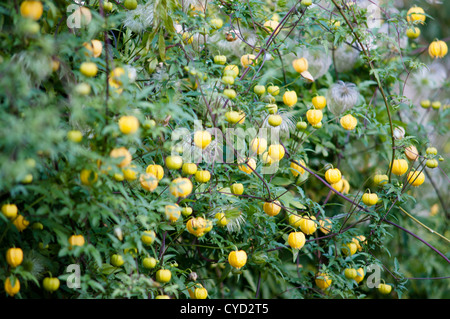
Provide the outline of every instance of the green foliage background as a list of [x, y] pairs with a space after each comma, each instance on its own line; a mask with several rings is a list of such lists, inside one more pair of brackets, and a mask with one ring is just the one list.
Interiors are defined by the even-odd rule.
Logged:
[[[292, 70], [291, 61], [300, 50], [329, 49], [331, 44], [338, 46], [348, 39], [355, 46], [354, 35], [336, 11], [341, 27], [334, 31], [329, 28], [330, 12], [317, 6], [308, 8], [300, 4], [276, 39], [266, 49], [273, 58], [250, 68], [247, 74], [233, 85], [239, 96], [225, 107], [221, 81], [224, 66], [214, 64], [213, 57], [224, 50], [223, 44], [209, 40], [203, 46], [202, 37], [220, 34], [223, 42], [231, 23], [254, 33], [255, 46], [262, 47], [272, 37], [261, 26], [276, 13], [281, 21], [297, 1], [210, 1], [205, 15], [174, 0], [138, 1], [152, 5], [154, 12], [152, 24], [137, 33], [124, 26], [128, 12], [119, 0], [106, 18], [97, 1], [86, 1], [93, 20], [83, 28], [69, 29], [66, 24], [69, 2], [45, 0], [37, 34], [30, 32], [31, 24], [19, 14], [19, 0], [0, 4], [0, 204], [15, 203], [30, 224], [22, 233], [5, 216], [0, 215], [0, 280], [12, 275], [20, 280], [21, 289], [16, 298], [153, 298], [163, 293], [176, 298], [189, 298], [187, 288], [193, 285], [191, 272], [195, 272], [211, 298], [334, 298], [448, 298], [448, 262], [429, 247], [404, 231], [380, 220], [388, 210], [389, 219], [423, 239], [448, 257], [448, 241], [422, 227], [401, 211], [401, 207], [431, 229], [448, 239], [448, 175], [449, 81], [430, 93], [430, 99], [439, 99], [443, 106], [424, 121], [421, 106], [405, 98], [396, 89], [397, 84], [403, 85], [402, 76], [432, 62], [426, 51], [428, 44], [436, 38], [448, 40], [448, 4], [433, 5], [423, 1], [404, 2], [389, 22], [405, 33], [407, 9], [414, 4], [423, 7], [428, 16], [420, 38], [408, 42], [401, 55], [389, 45], [380, 45], [373, 52], [374, 71], [361, 56], [350, 71], [336, 73], [333, 65], [312, 84]], [[204, 184], [194, 182], [192, 195], [180, 201], [168, 193], [168, 185], [182, 172], [165, 168], [165, 175], [154, 192], [145, 191], [137, 180], [118, 182], [112, 176], [121, 171], [109, 154], [113, 148], [124, 146], [130, 151], [139, 174], [150, 164], [162, 164], [175, 145], [171, 133], [179, 127], [193, 131], [195, 121], [201, 120], [205, 127], [229, 128], [223, 113], [229, 108], [242, 110], [247, 114], [242, 129], [257, 127], [265, 120], [267, 100], [253, 93], [254, 84], [281, 86], [281, 94], [275, 97], [280, 110], [287, 110], [281, 99], [285, 89], [295, 90], [300, 97], [289, 118], [294, 123], [305, 118], [312, 96], [325, 93], [338, 79], [356, 84], [362, 98], [350, 112], [359, 119], [357, 129], [350, 133], [344, 130], [331, 112], [324, 110], [323, 128], [316, 130], [309, 125], [306, 133], [297, 130], [283, 142], [291, 157], [284, 157], [276, 174], [268, 176], [248, 175], [239, 170], [237, 163], [216, 164], [200, 163], [198, 167], [212, 171], [211, 182]], [[376, 75], [387, 91], [394, 125], [406, 128], [406, 138], [396, 141], [397, 155], [403, 157], [403, 148], [414, 144], [422, 156], [429, 145], [436, 146], [443, 160], [435, 170], [426, 168], [427, 178], [422, 186], [404, 191], [405, 177], [396, 177], [384, 187], [376, 187], [371, 180], [376, 172], [387, 172], [392, 153], [389, 119], [380, 94], [373, 95], [377, 88]], [[311, 171], [322, 178], [328, 165], [338, 166], [350, 184], [349, 198], [357, 202], [367, 188], [378, 192], [381, 204], [365, 213], [333, 193], [315, 176], [308, 172], [295, 179], [289, 168], [291, 158], [304, 159]], [[186, 231], [187, 216], [172, 224], [164, 218], [164, 206], [175, 202], [193, 207], [193, 216], [204, 216], [214, 221], [214, 213], [225, 209], [231, 218], [240, 213], [244, 221], [236, 231], [216, 226], [204, 236], [196, 238]], [[333, 218], [333, 231], [347, 229], [338, 235], [322, 239], [319, 231], [312, 235], [298, 254], [287, 245], [287, 235], [292, 229], [288, 221], [288, 211]], [[360, 268], [371, 264], [383, 265], [382, 279], [394, 286], [389, 296], [343, 277], [343, 270], [350, 265]], [[137, 79], [122, 78], [124, 91], [119, 95], [108, 85], [108, 76], [114, 67], [134, 67]], [[342, 256], [341, 247], [357, 235], [367, 235], [372, 232], [363, 250], [350, 257]], [[248, 263], [240, 272], [232, 269], [227, 260], [228, 253], [237, 247], [248, 252]], [[125, 135], [120, 132], [117, 120], [123, 115], [135, 115], [141, 124], [137, 134]], [[69, 289], [64, 282], [70, 275], [65, 268], [71, 264], [81, 265], [81, 289]], [[5, 259], [6, 249], [16, 246], [24, 250], [24, 262], [15, 269], [8, 266]], [[285, 209], [274, 218], [265, 214], [261, 206], [268, 197], [281, 200]], [[102, 56], [96, 58], [87, 56], [82, 43], [97, 38], [104, 43]], [[314, 284], [314, 276], [319, 270], [327, 272], [334, 282], [330, 290], [322, 291]], [[50, 274], [61, 279], [61, 288], [52, 294], [43, 290], [41, 281]], [[99, 69], [97, 76], [89, 79], [78, 70], [84, 60], [95, 62]], [[165, 267], [172, 271], [172, 282], [163, 285], [155, 282], [155, 270]], [[80, 182], [81, 169], [97, 171], [98, 179], [91, 187]], [[150, 247], [140, 241], [142, 231], [154, 229], [158, 237]], [[86, 245], [69, 249], [68, 238], [74, 234], [84, 234]], [[365, 10], [356, 10], [357, 32], [364, 36]], [[228, 195], [232, 182], [244, 183], [245, 196]], [[152, 255], [160, 261], [155, 269], [144, 269], [141, 259]], [[126, 259], [123, 267], [112, 267], [109, 257], [117, 252]], [[66, 138], [70, 129], [83, 132], [83, 142], [75, 143]], [[173, 24], [182, 25], [183, 31], [196, 36], [192, 44], [186, 43]], [[88, 83], [92, 89], [89, 95], [78, 94], [78, 83]], [[212, 28], [209, 21], [219, 16], [225, 25], [218, 30]], [[396, 44], [396, 36], [376, 34], [378, 40]], [[238, 64], [242, 74], [239, 55], [227, 54], [228, 64]], [[243, 42], [238, 52], [258, 54]], [[51, 71], [52, 59], [60, 61], [59, 70]], [[22, 182], [28, 173], [33, 175], [32, 183]], [[392, 1], [385, 1], [382, 8], [393, 8]], [[118, 227], [123, 233], [122, 240], [114, 234]], [[449, 72], [449, 60], [446, 56], [442, 61]], [[321, 1], [325, 7], [333, 6], [332, 1]], [[343, 216], [352, 212], [345, 225]], [[438, 212], [429, 214], [436, 203]], [[392, 211], [389, 205], [398, 197]], [[263, 164], [258, 160], [257, 173]]]

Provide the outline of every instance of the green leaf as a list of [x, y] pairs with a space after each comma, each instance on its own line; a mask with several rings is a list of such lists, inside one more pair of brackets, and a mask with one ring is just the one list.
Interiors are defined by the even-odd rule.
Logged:
[[165, 44], [164, 33], [162, 29], [159, 34], [158, 42], [158, 46], [159, 54], [161, 61], [165, 61], [166, 57], [166, 53], [165, 52], [166, 48]]
[[103, 293], [105, 293], [105, 290], [103, 286], [99, 283], [93, 280], [89, 280], [87, 284], [95, 290], [99, 291]]
[[151, 74], [156, 70], [156, 69], [158, 62], [159, 61], [155, 58], [153, 58], [150, 62], [147, 68], [147, 69], [150, 75]]
[[254, 292], [256, 292], [257, 287], [256, 286], [254, 279], [251, 272], [248, 270], [244, 270], [243, 273], [243, 277], [246, 278], [247, 281], [250, 286], [251, 290]]
[[271, 183], [274, 185], [281, 186], [285, 186], [293, 183], [293, 181], [291, 179], [283, 177], [276, 177], [272, 179]]
[[118, 269], [120, 268], [115, 267], [108, 263], [103, 263], [100, 269], [101, 273], [106, 274], [104, 275], [109, 275], [122, 270]]
[[167, 224], [160, 224], [159, 226], [158, 224], [158, 228], [161, 230], [166, 231], [175, 230], [175, 227], [172, 226]]
[[298, 209], [305, 210], [307, 209], [307, 207], [299, 202], [299, 201], [294, 200], [289, 203], [289, 204], [294, 207]]
[[98, 267], [101, 267], [102, 265], [102, 259], [99, 251], [93, 245], [89, 245], [87, 250], [94, 259], [96, 262]]
[[300, 251], [299, 249], [292, 249], [292, 259], [293, 263], [296, 263], [297, 262], [297, 258]]

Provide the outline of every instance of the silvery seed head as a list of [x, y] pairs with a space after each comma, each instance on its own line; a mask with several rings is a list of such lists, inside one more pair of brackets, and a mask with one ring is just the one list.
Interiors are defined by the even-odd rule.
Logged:
[[242, 210], [238, 207], [231, 204], [230, 205], [226, 205], [218, 207], [212, 210], [208, 214], [210, 218], [214, 218], [215, 214], [220, 213], [224, 213], [226, 218], [228, 222], [226, 226], [226, 230], [230, 233], [239, 232], [245, 223], [245, 218]]
[[354, 107], [358, 101], [359, 93], [357, 89], [355, 84], [351, 83], [346, 83], [342, 81], [338, 81], [329, 88], [327, 94], [327, 105], [329, 110], [336, 116], [338, 116], [348, 110]]
[[207, 3], [207, 1], [205, 0], [185, 0], [180, 2], [184, 10], [192, 9], [192, 7], [202, 8], [202, 9], [206, 7]]
[[124, 26], [137, 33], [142, 32], [153, 25], [154, 10], [153, 5], [153, 1], [143, 5], [138, 5], [136, 9], [127, 11], [125, 18], [123, 22]]
[[134, 67], [130, 65], [126, 65], [125, 68], [127, 72], [130, 82], [130, 83], [134, 83], [137, 77], [137, 69]]
[[233, 41], [226, 41], [226, 33], [223, 31], [216, 32], [208, 38], [208, 44], [213, 46], [215, 50], [221, 54], [229, 56], [241, 57], [244, 54], [248, 53], [249, 46], [256, 46], [257, 38], [253, 30], [242, 27], [239, 29], [233, 29], [228, 31], [236, 39]]
[[318, 79], [327, 73], [332, 63], [331, 52], [327, 52], [321, 47], [316, 46], [316, 47], [303, 48], [297, 51], [297, 55], [293, 58], [300, 57], [304, 57], [308, 62], [308, 70], [314, 79]]
[[196, 281], [198, 277], [198, 276], [196, 272], [191, 272], [188, 277], [189, 277], [189, 280], [194, 281]]
[[282, 110], [280, 110], [277, 114], [281, 116], [282, 120], [281, 124], [279, 126], [273, 127], [268, 122], [269, 117], [266, 117], [262, 125], [262, 129], [267, 129], [271, 136], [271, 138], [277, 139], [282, 138], [284, 139], [289, 137], [290, 132], [294, 132], [296, 128], [296, 120], [295, 115], [293, 112]]
[[[24, 75], [23, 80], [31, 83], [38, 83], [42, 81], [50, 75], [51, 69], [48, 65], [51, 65], [51, 58], [47, 55], [38, 50], [34, 51], [28, 50], [30, 51], [25, 50], [20, 52], [13, 55], [10, 64], [11, 72], [19, 72]], [[16, 71], [13, 69], [19, 69]]]
[[344, 43], [335, 50], [334, 54], [335, 56], [334, 61], [335, 67], [338, 72], [346, 72], [352, 69], [357, 61], [359, 57], [360, 53], [357, 49], [348, 44]]
[[[422, 99], [427, 99], [442, 88], [448, 76], [448, 72], [445, 64], [435, 61], [430, 64], [413, 71], [408, 78], [402, 94], [414, 104], [418, 105]], [[397, 91], [401, 93], [402, 85], [398, 85]]]
[[45, 259], [42, 255], [37, 252], [33, 250], [30, 251], [25, 253], [23, 262], [20, 266], [31, 275], [37, 279], [39, 280], [45, 276], [46, 270]]

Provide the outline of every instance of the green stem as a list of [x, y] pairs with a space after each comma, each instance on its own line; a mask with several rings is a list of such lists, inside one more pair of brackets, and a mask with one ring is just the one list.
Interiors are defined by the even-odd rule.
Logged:
[[417, 223], [432, 233], [435, 234], [444, 239], [448, 242], [450, 242], [450, 240], [444, 236], [438, 233], [432, 229], [422, 223], [411, 215], [405, 210], [401, 207], [399, 206], [398, 208], [407, 216], [415, 222]]

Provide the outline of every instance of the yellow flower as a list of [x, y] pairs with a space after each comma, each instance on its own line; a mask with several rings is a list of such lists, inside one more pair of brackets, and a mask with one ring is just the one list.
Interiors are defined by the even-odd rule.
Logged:
[[440, 40], [435, 40], [437, 41], [433, 41], [429, 46], [428, 51], [429, 55], [433, 58], [443, 58], [448, 52], [448, 47], [446, 43], [444, 41]]
[[245, 251], [241, 250], [237, 251], [237, 250], [229, 253], [228, 260], [231, 266], [237, 269], [239, 269], [243, 267], [246, 264], [247, 260], [247, 255]]
[[246, 68], [257, 63], [256, 58], [256, 56], [252, 54], [246, 54], [241, 57], [241, 65], [245, 68]]
[[124, 134], [132, 134], [136, 132], [139, 128], [139, 121], [136, 117], [131, 115], [132, 116], [123, 116], [119, 119], [119, 123], [118, 121], [120, 131]]
[[424, 11], [421, 7], [413, 6], [415, 7], [411, 7], [407, 12], [407, 17], [406, 17], [408, 22], [413, 22], [417, 21], [421, 24], [423, 24], [426, 18], [426, 16]]

